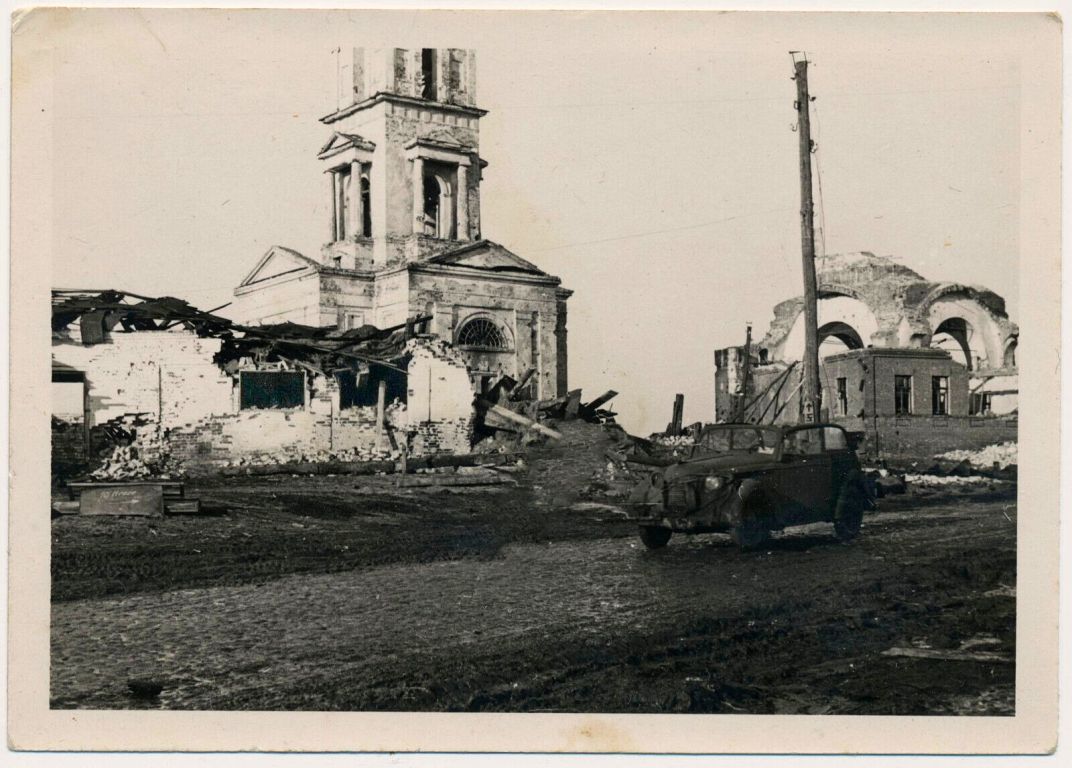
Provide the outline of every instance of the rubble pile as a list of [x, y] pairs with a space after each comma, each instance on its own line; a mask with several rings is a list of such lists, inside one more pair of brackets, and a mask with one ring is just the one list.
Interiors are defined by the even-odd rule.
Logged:
[[981, 475], [947, 475], [921, 474], [907, 474], [904, 479], [910, 484], [917, 487], [957, 487], [977, 485], [991, 485], [1005, 481]]
[[146, 416], [141, 414], [129, 414], [100, 426], [98, 439], [104, 439], [110, 444], [101, 451], [100, 465], [88, 474], [92, 479], [108, 481], [131, 480], [150, 478], [169, 479], [181, 473], [180, 469], [173, 465], [165, 443], [161, 438], [155, 424]]
[[381, 461], [396, 461], [401, 458], [401, 450], [392, 448], [376, 449], [364, 449], [353, 448], [344, 450], [330, 451], [300, 452], [281, 454], [266, 453], [247, 456], [227, 462], [224, 466], [232, 468], [259, 466], [271, 466], [304, 463], [325, 463], [329, 462], [350, 463]]
[[1002, 468], [1017, 465], [1018, 445], [1014, 440], [1005, 443], [990, 445], [978, 450], [954, 450], [940, 455], [935, 458], [960, 462], [965, 461], [973, 467], [992, 468], [995, 464]]

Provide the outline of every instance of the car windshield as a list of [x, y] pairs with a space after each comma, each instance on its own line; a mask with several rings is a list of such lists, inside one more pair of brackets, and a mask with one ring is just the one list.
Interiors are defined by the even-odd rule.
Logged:
[[698, 450], [705, 453], [728, 453], [732, 452], [759, 453], [772, 453], [780, 440], [781, 434], [779, 430], [770, 428], [742, 426], [714, 426], [704, 431], [697, 445]]

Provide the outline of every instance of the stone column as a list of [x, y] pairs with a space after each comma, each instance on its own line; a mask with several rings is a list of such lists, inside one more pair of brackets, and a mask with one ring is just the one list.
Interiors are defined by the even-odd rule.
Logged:
[[436, 236], [442, 239], [451, 239], [454, 220], [454, 207], [452, 201], [453, 196], [449, 189], [445, 192], [441, 192], [439, 199], [439, 208], [438, 213], [439, 219], [437, 229]]
[[418, 156], [413, 159], [413, 177], [412, 181], [413, 187], [413, 234], [419, 234], [423, 232], [424, 207], [423, 178], [423, 159]]
[[463, 241], [469, 241], [469, 220], [468, 167], [460, 164], [457, 169], [457, 239]]
[[335, 242], [337, 238], [337, 203], [336, 180], [336, 175], [334, 171], [328, 171], [326, 175], [328, 180], [329, 194], [331, 202], [330, 213], [331, 217], [330, 222], [330, 229], [329, 242]]
[[351, 235], [363, 235], [364, 215], [361, 178], [362, 170], [362, 164], [358, 161], [352, 161], [351, 166], [351, 188], [350, 223]]

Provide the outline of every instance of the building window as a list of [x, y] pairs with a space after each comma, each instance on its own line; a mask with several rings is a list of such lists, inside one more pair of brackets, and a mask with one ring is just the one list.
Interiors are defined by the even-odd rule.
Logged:
[[240, 409], [284, 409], [305, 407], [305, 378], [303, 372], [283, 371], [243, 371], [240, 375]]
[[458, 331], [456, 343], [460, 346], [493, 350], [507, 350], [508, 346], [506, 338], [502, 331], [492, 320], [482, 317], [478, 317], [469, 321]]
[[371, 210], [370, 180], [368, 176], [362, 175], [360, 183], [360, 191], [362, 203], [362, 211], [363, 215], [362, 228], [362, 237], [373, 237], [372, 227]]
[[948, 415], [949, 411], [948, 394], [948, 377], [944, 376], [932, 376], [932, 411], [933, 415]]
[[360, 328], [364, 323], [364, 312], [342, 307], [338, 311], [338, 316], [337, 325], [340, 330], [350, 330]]
[[838, 377], [836, 380], [836, 396], [835, 413], [839, 416], [847, 416], [847, 379], [844, 377]]
[[397, 400], [407, 402], [407, 382], [406, 375], [392, 369], [373, 365], [366, 371], [343, 370], [335, 372], [335, 378], [339, 388], [339, 410], [377, 406], [381, 381], [385, 391], [385, 404], [389, 404]]
[[907, 415], [912, 413], [912, 375], [895, 375], [894, 379], [895, 411], [895, 415]]
[[425, 235], [442, 239], [454, 239], [454, 214], [452, 177], [456, 176], [456, 171], [442, 165], [429, 167], [430, 163], [425, 163], [426, 170], [423, 181], [424, 216], [423, 231]]
[[992, 413], [992, 400], [991, 393], [986, 392], [971, 394], [970, 415], [987, 415]]

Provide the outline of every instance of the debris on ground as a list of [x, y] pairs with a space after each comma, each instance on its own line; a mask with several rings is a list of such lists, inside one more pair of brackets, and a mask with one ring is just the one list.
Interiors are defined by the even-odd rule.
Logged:
[[955, 475], [913, 474], [905, 474], [905, 481], [913, 486], [924, 487], [941, 487], [982, 485], [990, 485], [1005, 482], [988, 476], [978, 475], [969, 475], [965, 476]]
[[935, 458], [959, 462], [967, 462], [971, 467], [990, 468], [1005, 468], [1017, 465], [1018, 449], [1018, 443], [1014, 441], [1010, 441], [1003, 443], [990, 445], [978, 450], [955, 450], [944, 453]]

